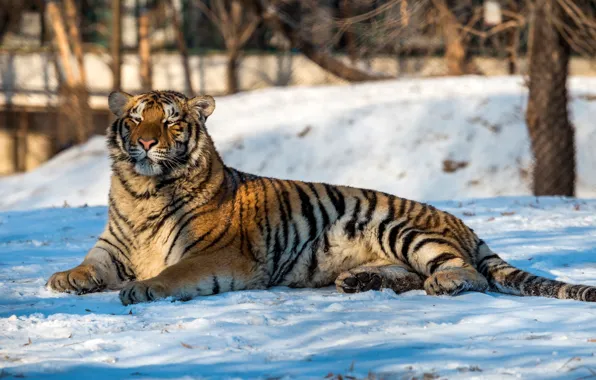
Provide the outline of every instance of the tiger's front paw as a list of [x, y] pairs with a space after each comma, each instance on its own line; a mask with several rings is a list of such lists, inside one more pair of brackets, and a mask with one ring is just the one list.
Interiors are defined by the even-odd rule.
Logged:
[[167, 297], [165, 287], [154, 281], [148, 280], [143, 281], [137, 281], [127, 284], [120, 292], [119, 297], [123, 305], [127, 306], [127, 305], [145, 302], [149, 302]]
[[78, 295], [104, 290], [105, 285], [92, 265], [80, 265], [70, 270], [56, 273], [52, 275], [46, 284], [46, 286], [55, 291], [62, 292], [76, 293]]

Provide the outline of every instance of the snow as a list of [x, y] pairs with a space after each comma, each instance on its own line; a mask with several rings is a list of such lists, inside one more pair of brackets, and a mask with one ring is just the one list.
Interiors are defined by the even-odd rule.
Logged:
[[[43, 287], [51, 273], [77, 265], [102, 229], [107, 216], [106, 207], [89, 207], [0, 212], [0, 366], [3, 376], [58, 378], [282, 378], [301, 379], [322, 378], [329, 373], [364, 377], [371, 373], [380, 378], [421, 378], [426, 374], [450, 379], [519, 377], [533, 379], [578, 378], [591, 375], [591, 369], [596, 367], [596, 304], [496, 294], [468, 293], [454, 298], [426, 296], [421, 290], [398, 295], [389, 290], [348, 295], [337, 293], [334, 288], [312, 289], [275, 288], [268, 290], [233, 292], [181, 302], [162, 301], [125, 307], [120, 304], [116, 291], [82, 296], [52, 293]], [[502, 256], [519, 267], [555, 279], [596, 285], [595, 249], [596, 243], [596, 200], [519, 197], [508, 197], [483, 200], [433, 203], [463, 218]]]
[[[388, 290], [349, 295], [337, 293], [333, 287], [318, 289], [273, 288], [268, 290], [233, 292], [181, 302], [168, 300], [125, 307], [119, 303], [117, 291], [80, 296], [52, 293], [43, 286], [52, 273], [78, 265], [105, 225], [109, 170], [103, 138], [97, 137], [80, 147], [71, 148], [33, 172], [0, 179], [0, 306], [0, 377], [73, 379], [86, 378], [214, 378], [311, 379], [334, 375], [396, 379], [430, 378], [469, 379], [527, 378], [532, 379], [589, 378], [596, 369], [596, 304], [531, 297], [523, 298], [493, 293], [467, 293], [457, 297], [432, 297], [419, 290], [398, 295]], [[207, 124], [228, 165], [272, 176], [332, 182], [373, 188], [416, 199], [423, 199], [462, 218], [502, 257], [521, 268], [552, 279], [596, 285], [596, 199], [532, 198], [528, 191], [529, 148], [523, 118], [526, 94], [520, 78], [473, 78], [414, 80], [337, 87], [272, 89], [217, 99], [218, 108]], [[596, 193], [596, 163], [592, 148], [596, 129], [590, 117], [595, 114], [596, 105], [582, 97], [596, 91], [596, 79], [574, 78], [571, 83], [573, 121], [577, 128], [580, 196], [589, 197]], [[443, 160], [468, 161], [468, 166], [452, 173], [442, 172]]]
[[[528, 136], [524, 120], [527, 92], [520, 77], [416, 79], [344, 86], [273, 88], [216, 99], [217, 107], [207, 126], [228, 165], [247, 171], [275, 177], [326, 182], [372, 188], [418, 200], [441, 200], [530, 194], [529, 179], [531, 160]], [[0, 210], [29, 209], [35, 207], [61, 206], [66, 202], [71, 205], [106, 205], [109, 177], [109, 167], [103, 138], [97, 137], [85, 145], [65, 152], [34, 172], [0, 178]], [[596, 94], [596, 78], [577, 77], [570, 80], [572, 120], [577, 130], [578, 160], [578, 196], [596, 197], [596, 155], [594, 151], [596, 102], [586, 100], [585, 95]], [[467, 167], [451, 172], [443, 172], [444, 160], [467, 163]]]

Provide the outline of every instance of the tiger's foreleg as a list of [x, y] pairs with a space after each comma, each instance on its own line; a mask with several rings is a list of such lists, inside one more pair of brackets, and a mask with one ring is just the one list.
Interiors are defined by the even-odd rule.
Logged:
[[132, 282], [122, 289], [119, 296], [122, 304], [126, 305], [157, 300], [169, 297], [179, 300], [189, 300], [197, 296], [206, 296], [236, 290], [264, 288], [265, 282], [259, 264], [234, 251], [228, 251], [186, 258], [162, 271], [158, 276], [146, 280]]
[[82, 294], [96, 292], [106, 289], [119, 289], [127, 282], [133, 280], [135, 276], [127, 257], [123, 250], [124, 248], [104, 238], [100, 238], [94, 247], [90, 250], [81, 264], [76, 267], [69, 270], [53, 274], [47, 282], [46, 286], [55, 291]]
[[400, 263], [397, 264], [382, 261], [378, 262], [372, 262], [342, 273], [338, 276], [335, 282], [338, 291], [345, 293], [353, 293], [386, 288], [394, 290], [397, 293], [402, 293], [411, 290], [416, 290], [423, 289], [423, 278], [412, 270], [408, 265]]

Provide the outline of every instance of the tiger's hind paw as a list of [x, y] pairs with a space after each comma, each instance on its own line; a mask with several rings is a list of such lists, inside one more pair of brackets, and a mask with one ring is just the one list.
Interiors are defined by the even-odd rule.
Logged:
[[439, 271], [428, 277], [424, 283], [424, 289], [428, 295], [444, 295], [455, 296], [467, 291], [474, 291], [483, 292], [488, 289], [488, 281], [477, 272], [465, 271], [462, 269], [451, 270]]
[[335, 282], [337, 290], [342, 293], [354, 293], [381, 289], [383, 281], [379, 273], [373, 268], [365, 269], [367, 268], [359, 268], [358, 270], [354, 270], [341, 273], [337, 278]]

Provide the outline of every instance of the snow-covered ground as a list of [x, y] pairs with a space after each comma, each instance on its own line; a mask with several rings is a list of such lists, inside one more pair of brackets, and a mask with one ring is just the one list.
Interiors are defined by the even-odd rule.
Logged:
[[[333, 289], [277, 289], [228, 293], [184, 302], [163, 301], [124, 308], [115, 292], [78, 296], [52, 293], [43, 287], [51, 273], [78, 265], [103, 228], [107, 216], [106, 203], [110, 173], [103, 138], [96, 137], [84, 146], [70, 149], [33, 172], [0, 179], [0, 249], [0, 378], [234, 378], [324, 378], [329, 374], [362, 378], [369, 375], [385, 379], [480, 378], [581, 379], [596, 375], [596, 304], [559, 300], [472, 293], [453, 298], [425, 296], [421, 290], [396, 296], [391, 290], [342, 296]], [[467, 78], [415, 80], [338, 87], [273, 89], [217, 99], [219, 107], [207, 124], [227, 163], [247, 171], [274, 176], [363, 186], [428, 201], [464, 219], [493, 249], [516, 266], [553, 279], [596, 285], [596, 200], [527, 197], [530, 162], [528, 139], [523, 120], [526, 95], [520, 78]], [[582, 96], [596, 93], [596, 79], [574, 78], [571, 82], [573, 120], [577, 128], [580, 196], [589, 197], [596, 195], [595, 104]], [[453, 172], [442, 171], [445, 159], [468, 164]]]
[[[207, 126], [228, 165], [247, 171], [276, 177], [328, 182], [373, 188], [415, 199], [438, 200], [529, 194], [530, 151], [524, 116], [527, 92], [520, 77], [417, 79], [380, 83], [330, 87], [275, 88], [216, 99], [217, 107]], [[109, 169], [104, 140], [98, 136], [83, 147], [71, 149], [34, 172], [0, 179], [0, 210], [28, 209], [34, 207], [62, 206], [65, 201], [71, 205], [106, 205], [109, 182]], [[572, 119], [577, 129], [579, 196], [596, 197], [596, 131], [596, 102], [586, 100], [585, 95], [596, 95], [596, 77], [570, 79]], [[463, 166], [453, 172], [444, 172], [444, 165], [456, 167]]]
[[[87, 207], [5, 212], [0, 215], [0, 369], [0, 376], [45, 377], [59, 379], [124, 378], [322, 378], [330, 373], [364, 378], [369, 372], [386, 379], [474, 378], [493, 379], [512, 378], [547, 379], [562, 378], [577, 379], [591, 376], [596, 369], [596, 305], [571, 301], [472, 293], [453, 298], [426, 296], [421, 290], [398, 295], [390, 291], [345, 295], [336, 293], [334, 288], [294, 290], [286, 288], [228, 293], [182, 302], [163, 301], [126, 307], [121, 305], [116, 292], [80, 296], [50, 293], [43, 285], [52, 272], [77, 265], [102, 229], [107, 213], [104, 207]], [[596, 285], [596, 202], [523, 197], [459, 202], [439, 202], [434, 204], [464, 218], [493, 248], [517, 266], [551, 278]]]

